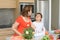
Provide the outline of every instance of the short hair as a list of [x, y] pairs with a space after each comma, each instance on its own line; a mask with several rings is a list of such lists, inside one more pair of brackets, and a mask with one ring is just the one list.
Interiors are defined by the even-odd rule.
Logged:
[[39, 14], [41, 15], [41, 19], [42, 18], [42, 14], [41, 13], [37, 13], [36, 12], [35, 17]]
[[32, 6], [31, 5], [27, 5], [23, 7], [25, 8], [22, 9], [21, 15], [24, 16], [28, 17], [28, 13], [32, 8]]

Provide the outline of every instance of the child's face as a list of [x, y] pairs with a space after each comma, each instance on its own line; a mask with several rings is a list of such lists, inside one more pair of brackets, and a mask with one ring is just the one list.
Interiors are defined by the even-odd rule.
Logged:
[[42, 15], [38, 14], [36, 16], [36, 21], [38, 21], [42, 20], [41, 16]]

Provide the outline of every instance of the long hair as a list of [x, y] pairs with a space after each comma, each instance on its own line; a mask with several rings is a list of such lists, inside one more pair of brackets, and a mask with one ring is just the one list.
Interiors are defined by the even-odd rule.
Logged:
[[26, 5], [22, 10], [21, 15], [27, 17], [28, 17], [28, 13], [32, 8], [32, 6], [30, 5]]

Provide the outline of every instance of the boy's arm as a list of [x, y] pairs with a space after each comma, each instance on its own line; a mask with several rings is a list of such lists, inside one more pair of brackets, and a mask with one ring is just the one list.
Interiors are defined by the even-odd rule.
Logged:
[[45, 27], [43, 27], [43, 33], [44, 31], [45, 35], [48, 35], [49, 34], [47, 30], [46, 31]]
[[46, 29], [45, 31], [45, 27], [43, 27], [42, 31], [45, 33]]

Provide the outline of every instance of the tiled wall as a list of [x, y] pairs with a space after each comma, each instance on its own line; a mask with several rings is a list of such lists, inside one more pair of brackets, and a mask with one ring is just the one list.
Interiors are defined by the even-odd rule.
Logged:
[[12, 23], [13, 23], [14, 15], [14, 9], [0, 9], [0, 25], [8, 25]]

